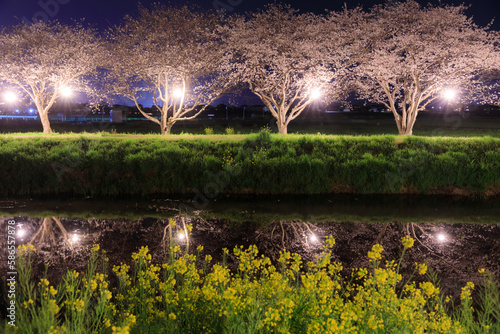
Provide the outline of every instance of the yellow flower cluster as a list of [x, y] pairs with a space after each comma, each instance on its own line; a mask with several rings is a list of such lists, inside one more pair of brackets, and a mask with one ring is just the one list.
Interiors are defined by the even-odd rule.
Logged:
[[142, 261], [146, 262], [150, 262], [151, 260], [151, 254], [149, 254], [149, 251], [148, 246], [142, 246], [138, 252], [132, 254], [132, 259], [136, 261], [137, 262]]
[[24, 301], [23, 304], [24, 308], [28, 308], [30, 305], [34, 304], [34, 301], [31, 299], [27, 300], [29, 301]]
[[425, 275], [427, 271], [427, 269], [428, 269], [426, 264], [424, 263], [421, 264], [415, 263], [416, 266], [418, 271], [419, 275]]
[[24, 244], [20, 245], [19, 244], [18, 249], [21, 256], [23, 253], [32, 252], [36, 251], [35, 247], [32, 245], [31, 244], [27, 246]]
[[381, 254], [383, 250], [383, 248], [380, 244], [376, 244], [372, 246], [372, 250], [368, 252], [368, 257], [370, 260], [371, 261], [375, 260], [378, 261], [382, 258]]
[[76, 300], [72, 302], [68, 301], [65, 302], [68, 308], [72, 309], [77, 312], [82, 312], [84, 309], [85, 304], [84, 300], [80, 299], [76, 299]]
[[66, 327], [64, 326], [51, 326], [48, 331], [47, 334], [62, 334], [67, 333]]
[[408, 236], [404, 236], [402, 239], [402, 243], [405, 249], [407, 249], [413, 247], [414, 241], [414, 239]]
[[461, 297], [460, 295], [461, 300], [472, 300], [471, 293], [472, 291], [475, 287], [474, 283], [470, 282], [467, 282], [466, 286], [461, 288]]
[[[161, 321], [170, 332], [222, 332], [228, 328], [243, 328], [247, 332], [289, 333], [300, 327], [303, 333], [462, 333], [462, 327], [448, 315], [441, 301], [439, 288], [430, 282], [406, 282], [398, 272], [399, 264], [394, 260], [381, 263], [383, 246], [375, 244], [368, 253], [373, 268], [360, 268], [347, 275], [341, 263], [333, 261], [332, 249], [335, 245], [334, 237], [326, 237], [320, 255], [305, 265], [298, 254], [282, 251], [275, 267], [268, 257], [260, 255], [256, 246], [236, 247], [232, 252], [238, 261], [237, 272], [233, 274], [227, 266], [215, 262], [208, 271], [207, 266], [212, 257], [203, 258], [190, 254], [183, 254], [178, 246], [170, 247], [170, 256], [165, 264], [152, 264], [148, 247], [142, 247], [132, 255], [133, 268], [123, 263], [112, 268], [118, 279], [118, 285], [114, 293], [108, 290], [109, 277], [102, 273], [85, 273], [81, 280], [77, 271], [68, 272], [60, 289], [65, 305], [62, 309], [63, 315], [55, 315], [61, 311], [54, 298], [58, 293], [45, 278], [38, 283], [43, 300], [25, 299], [23, 310], [32, 310], [39, 304], [45, 305], [52, 322], [44, 331], [58, 333], [62, 325], [84, 324], [83, 319], [98, 319], [94, 332], [129, 333], [137, 322], [147, 326], [150, 322]], [[474, 285], [470, 282], [462, 290], [462, 299], [470, 300]], [[413, 239], [405, 237], [401, 239], [404, 249], [413, 247]], [[416, 271], [423, 276], [427, 271], [427, 265], [416, 263]], [[79, 332], [76, 327], [67, 327], [69, 332]], [[57, 322], [66, 317], [72, 321], [67, 323]], [[97, 254], [99, 247], [93, 246]]]

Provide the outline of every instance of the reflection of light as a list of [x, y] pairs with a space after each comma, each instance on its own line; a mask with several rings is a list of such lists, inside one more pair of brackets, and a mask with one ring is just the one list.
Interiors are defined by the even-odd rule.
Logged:
[[18, 232], [16, 233], [19, 238], [23, 238], [23, 237], [26, 233], [26, 231], [24, 229], [20, 228], [16, 231]]
[[173, 93], [174, 97], [179, 98], [181, 98], [183, 95], [183, 90], [181, 89], [175, 89]]
[[441, 242], [445, 242], [447, 240], [447, 236], [445, 234], [441, 233], [439, 233], [438, 235], [437, 233], [437, 237], [436, 235], [438, 241]]
[[34, 111], [34, 109], [30, 108], [29, 111], [29, 113], [33, 113]]
[[70, 97], [72, 95], [72, 91], [71, 88], [67, 87], [62, 87], [64, 88], [61, 88], [60, 92], [63, 97]]
[[443, 92], [443, 97], [448, 100], [453, 100], [456, 96], [456, 91], [452, 89], [448, 89]]
[[17, 100], [17, 97], [15, 93], [11, 92], [8, 92], [4, 94], [4, 99], [5, 97], [6, 102], [11, 103]]
[[72, 243], [77, 243], [80, 239], [79, 235], [77, 234], [72, 234], [71, 239], [70, 239]]
[[185, 235], [182, 231], [181, 233], [178, 233], [178, 239], [180, 240], [184, 240], [185, 239]]
[[318, 241], [318, 237], [317, 239], [316, 235], [312, 234], [310, 237], [310, 241], [313, 242], [317, 242]]

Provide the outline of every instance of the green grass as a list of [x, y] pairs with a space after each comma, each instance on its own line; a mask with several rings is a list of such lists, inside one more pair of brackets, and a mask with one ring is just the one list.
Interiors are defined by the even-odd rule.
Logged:
[[[39, 282], [32, 280], [31, 257], [35, 250], [30, 246], [20, 246], [17, 259], [19, 276], [16, 288], [16, 330], [5, 321], [4, 333], [261, 333], [324, 333], [331, 332], [348, 333], [497, 333], [500, 329], [498, 310], [500, 306], [499, 285], [487, 270], [483, 272], [483, 282], [479, 288], [470, 283], [463, 287], [456, 304], [443, 294], [432, 273], [425, 276], [428, 269], [425, 264], [415, 264], [413, 273], [399, 274], [401, 261], [413, 245], [413, 239], [405, 236], [402, 240], [402, 254], [400, 258], [384, 260], [382, 245], [374, 245], [368, 254], [372, 267], [360, 268], [346, 275], [342, 271], [342, 263], [331, 260], [335, 250], [335, 240], [328, 236], [314, 261], [304, 263], [300, 256], [283, 250], [275, 264], [267, 257], [259, 255], [256, 247], [236, 247], [231, 254], [225, 249], [222, 263], [213, 264], [210, 256], [201, 257], [201, 246], [192, 254], [171, 243], [167, 257], [160, 263], [153, 263], [147, 245], [132, 255], [132, 263], [113, 266], [111, 276], [106, 258], [97, 245], [93, 245], [87, 270], [83, 273], [69, 270], [56, 287], [43, 277]], [[228, 255], [237, 259], [237, 269], [230, 271], [225, 262]], [[472, 298], [474, 290], [479, 290], [478, 297]], [[176, 227], [172, 220], [169, 231]]]
[[469, 138], [376, 136], [276, 135], [264, 131], [250, 135], [182, 135], [176, 136], [88, 134], [50, 135], [30, 134], [0, 136], [0, 172], [2, 177], [0, 196], [34, 196], [69, 195], [102, 197], [107, 196], [135, 196], [200, 193], [209, 199], [221, 193], [240, 194], [313, 194], [346, 193], [373, 194], [377, 193], [470, 194], [498, 194], [500, 182], [500, 140], [491, 137]]

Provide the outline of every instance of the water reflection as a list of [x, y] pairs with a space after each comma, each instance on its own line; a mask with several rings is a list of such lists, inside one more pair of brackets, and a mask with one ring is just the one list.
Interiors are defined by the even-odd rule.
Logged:
[[[222, 248], [231, 250], [238, 245], [248, 246], [254, 244], [258, 246], [259, 251], [275, 261], [283, 249], [300, 254], [305, 262], [313, 260], [321, 251], [322, 241], [331, 234], [337, 242], [333, 250], [334, 260], [342, 263], [346, 273], [355, 268], [371, 267], [366, 254], [373, 244], [378, 243], [384, 247], [384, 259], [397, 260], [402, 251], [401, 238], [407, 234], [415, 239], [414, 247], [406, 254], [401, 266], [403, 272], [412, 273], [415, 262], [425, 263], [434, 270], [441, 282], [444, 292], [459, 291], [458, 286], [463, 286], [468, 281], [479, 282], [478, 269], [485, 268], [500, 280], [500, 225], [447, 224], [443, 223], [405, 223], [397, 222], [380, 224], [352, 222], [326, 222], [294, 221], [278, 220], [264, 225], [253, 222], [236, 222], [225, 219], [188, 218], [179, 216], [164, 219], [147, 217], [133, 220], [120, 218], [106, 219], [68, 218], [51, 216], [42, 218], [12, 217], [0, 218], [4, 225], [10, 219], [16, 220], [18, 243], [33, 244], [38, 250], [34, 268], [39, 268], [38, 276], [43, 275], [43, 263], [50, 262], [49, 276], [58, 277], [68, 268], [83, 270], [88, 259], [92, 244], [100, 244], [113, 264], [130, 262], [130, 256], [142, 246], [148, 245], [154, 260], [161, 263], [168, 254], [169, 247], [179, 244], [182, 252], [195, 252], [198, 246], [203, 246], [202, 256], [210, 254], [216, 263], [222, 261]], [[234, 256], [229, 255], [227, 265], [235, 267]], [[1, 259], [2, 267], [8, 261]], [[1, 267], [2, 272], [6, 272], [6, 268]]]
[[[21, 222], [17, 224], [16, 235], [18, 244], [31, 244], [35, 246], [55, 246], [59, 247], [64, 246], [75, 246], [81, 241], [83, 237], [78, 230], [74, 230], [70, 234], [59, 218], [55, 217], [45, 217], [40, 219], [27, 218], [23, 218]], [[13, 216], [10, 220], [17, 220]]]

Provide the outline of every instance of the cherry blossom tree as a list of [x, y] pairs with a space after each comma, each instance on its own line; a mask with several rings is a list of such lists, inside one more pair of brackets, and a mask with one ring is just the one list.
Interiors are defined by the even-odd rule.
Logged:
[[32, 24], [23, 23], [3, 29], [0, 34], [0, 81], [4, 88], [9, 87], [15, 88], [28, 96], [36, 106], [43, 128], [44, 133], [52, 133], [48, 116], [50, 109], [57, 100], [67, 94], [70, 89], [74, 91], [85, 91], [88, 83], [86, 77], [95, 72], [104, 57], [104, 47], [93, 29], [86, 28], [79, 22], [71, 26], [61, 24], [55, 21], [51, 22], [38, 21]]
[[274, 117], [280, 133], [286, 134], [288, 124], [299, 116], [304, 109], [320, 96], [330, 95], [340, 87], [340, 78], [344, 73], [350, 58], [349, 53], [351, 49], [345, 38], [346, 34], [341, 31], [342, 21], [350, 15], [332, 13], [329, 18], [309, 13], [300, 14], [288, 5], [267, 5], [264, 10], [250, 14], [246, 17], [239, 17], [226, 27], [229, 31], [228, 42], [233, 51], [233, 64], [241, 82], [246, 83], [251, 91], [258, 96]]
[[[230, 78], [230, 68], [226, 65], [227, 49], [219, 29], [224, 20], [221, 16], [211, 12], [203, 13], [193, 10], [186, 6], [180, 8], [163, 6], [158, 4], [151, 9], [141, 7], [137, 18], [127, 16], [123, 25], [114, 29], [111, 39], [111, 62], [109, 66], [112, 77], [109, 87], [114, 94], [124, 96], [133, 101], [144, 117], [160, 125], [161, 134], [168, 134], [177, 121], [193, 119], [199, 115], [207, 106], [229, 90], [232, 85]], [[147, 96], [152, 96], [152, 103], [161, 113], [160, 120], [146, 113], [138, 100]]]
[[490, 72], [499, 66], [498, 39], [488, 27], [479, 27], [464, 13], [467, 7], [463, 5], [455, 6], [449, 5], [427, 6], [423, 7], [413, 0], [409, 0], [402, 2], [389, 2], [384, 5], [375, 6], [366, 18], [356, 23], [365, 28], [357, 35], [358, 55], [358, 63], [353, 72], [361, 97], [385, 105], [394, 115], [399, 134], [410, 136], [418, 114], [432, 102], [443, 97], [444, 92], [452, 89], [463, 99], [471, 97], [478, 87], [478, 79], [483, 71]]

